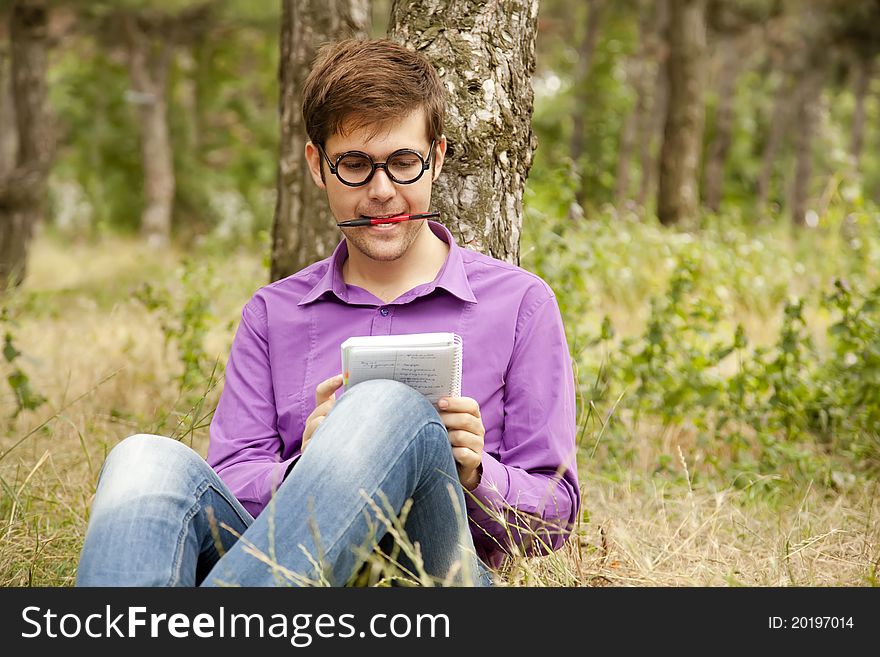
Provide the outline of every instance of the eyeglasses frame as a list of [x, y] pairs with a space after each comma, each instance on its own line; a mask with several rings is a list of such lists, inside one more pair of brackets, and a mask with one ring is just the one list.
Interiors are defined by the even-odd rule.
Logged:
[[[379, 168], [383, 169], [390, 180], [396, 184], [406, 185], [415, 183], [431, 168], [435, 154], [436, 138], [431, 142], [428, 155], [424, 157], [414, 149], [400, 149], [389, 154], [384, 162], [375, 162], [369, 154], [359, 151], [347, 151], [339, 155], [336, 159], [335, 164], [331, 161], [322, 144], [317, 144], [319, 150], [327, 162], [330, 172], [343, 184], [350, 187], [359, 187], [368, 184], [372, 179]], [[398, 180], [387, 168], [387, 161], [399, 154], [414, 154], [422, 161], [422, 167], [417, 177], [412, 180], [404, 182]], [[338, 166], [342, 159], [351, 155], [358, 155], [366, 158], [372, 163], [372, 170], [362, 182], [352, 183], [345, 180], [338, 174]]]

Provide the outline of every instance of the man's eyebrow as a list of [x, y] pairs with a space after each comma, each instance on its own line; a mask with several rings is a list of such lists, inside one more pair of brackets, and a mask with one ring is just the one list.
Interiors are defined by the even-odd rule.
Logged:
[[347, 149], [330, 152], [325, 151], [331, 160], [335, 160], [345, 153], [361, 153], [367, 155], [376, 162], [382, 162], [389, 156], [400, 151], [413, 151], [420, 154], [429, 149], [430, 143], [420, 150], [418, 147], [408, 146], [400, 147], [389, 151], [382, 157], [378, 157], [373, 154], [366, 151], [354, 148], [352, 149]]

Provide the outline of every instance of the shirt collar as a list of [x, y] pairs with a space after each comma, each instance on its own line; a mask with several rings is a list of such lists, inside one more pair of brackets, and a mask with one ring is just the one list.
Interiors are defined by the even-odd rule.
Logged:
[[[422, 294], [428, 293], [436, 288], [441, 288], [464, 301], [473, 303], [477, 302], [468, 280], [462, 256], [462, 250], [456, 243], [450, 231], [440, 223], [428, 220], [428, 225], [434, 234], [448, 244], [449, 251], [442, 267], [432, 283], [425, 285]], [[298, 304], [301, 306], [313, 302], [329, 291], [342, 301], [348, 303], [348, 290], [342, 274], [343, 263], [348, 256], [347, 240], [342, 239], [329, 259], [329, 266], [324, 274]]]

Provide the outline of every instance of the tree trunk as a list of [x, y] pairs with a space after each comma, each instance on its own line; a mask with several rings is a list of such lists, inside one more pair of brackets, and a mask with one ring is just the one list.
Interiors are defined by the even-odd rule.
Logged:
[[768, 135], [763, 149], [761, 171], [757, 183], [757, 200], [758, 208], [762, 209], [766, 208], [772, 187], [773, 169], [776, 156], [785, 134], [789, 116], [791, 87], [785, 73], [783, 73], [775, 93], [773, 111], [770, 123]]
[[25, 278], [28, 252], [35, 225], [42, 218], [52, 146], [47, 101], [47, 87], [48, 13], [44, 0], [30, 0], [13, 3], [10, 22], [11, 44], [11, 85], [17, 135], [17, 154], [14, 168], [0, 180], [0, 291], [20, 284]]
[[797, 97], [797, 127], [794, 146], [795, 154], [795, 170], [791, 203], [793, 223], [798, 226], [806, 225], [806, 216], [808, 209], [810, 183], [813, 169], [812, 141], [818, 125], [823, 77], [821, 71], [811, 67], [803, 73], [800, 92]]
[[0, 50], [0, 181], [15, 168], [17, 149], [17, 132], [11, 85], [11, 69], [9, 53]]
[[152, 247], [163, 247], [170, 242], [175, 182], [173, 156], [168, 119], [168, 73], [172, 51], [167, 34], [156, 39], [140, 25], [136, 16], [128, 14], [124, 20], [128, 50], [129, 68], [133, 92], [131, 98], [138, 105], [141, 139], [141, 150], [144, 179], [144, 206], [141, 218], [141, 234]]
[[[632, 165], [632, 155], [636, 139], [643, 135], [648, 108], [649, 64], [656, 56], [656, 40], [651, 33], [655, 16], [646, 11], [639, 23], [639, 35], [640, 47], [638, 53], [627, 62], [627, 79], [631, 81], [636, 98], [636, 103], [626, 120], [622, 129], [620, 142], [614, 195], [616, 208], [620, 208], [632, 198], [630, 191], [630, 172]], [[640, 5], [640, 11], [645, 9]]]
[[490, 3], [474, 0], [395, 0], [392, 9], [390, 36], [412, 48], [423, 51], [433, 61], [448, 91], [446, 132], [454, 150], [434, 188], [433, 206], [442, 212], [442, 221], [454, 234], [459, 244], [518, 265], [524, 187], [531, 165], [536, 142], [531, 126], [533, 99], [531, 80], [535, 65], [535, 42], [537, 27], [538, 0], [496, 0]]
[[[584, 109], [589, 106], [590, 100], [588, 94], [587, 83], [600, 31], [600, 27], [603, 11], [605, 7], [605, 0], [587, 0], [587, 19], [586, 30], [578, 49], [578, 59], [573, 74], [572, 83], [574, 91], [574, 105], [572, 117], [572, 132], [570, 144], [570, 157], [577, 166], [583, 154], [585, 132]], [[582, 206], [585, 202], [587, 197], [587, 190], [584, 176], [577, 193], [577, 200]]]
[[658, 195], [658, 217], [664, 225], [674, 224], [686, 219], [695, 219], [698, 213], [698, 169], [702, 139], [704, 109], [703, 100], [703, 74], [706, 40], [705, 7], [703, 0], [670, 0], [668, 33], [669, 57], [667, 66], [669, 85], [669, 96], [662, 149]]
[[715, 114], [714, 135], [707, 149], [704, 177], [705, 206], [714, 212], [718, 212], [722, 195], [725, 162], [732, 142], [733, 118], [733, 103], [737, 79], [742, 56], [732, 39], [723, 39], [720, 45], [722, 61], [720, 66], [717, 104]]
[[[636, 106], [627, 116], [622, 129], [617, 154], [618, 158], [614, 192], [615, 207], [621, 209], [630, 197], [629, 189], [630, 185], [629, 175], [632, 155], [638, 124], [639, 114], [638, 99]], [[640, 71], [636, 76], [642, 76]], [[634, 84], [638, 86], [638, 81]]]
[[865, 103], [874, 70], [874, 59], [870, 58], [858, 58], [856, 66], [856, 79], [854, 92], [855, 100], [855, 105], [852, 122], [851, 156], [854, 168], [858, 172], [860, 168], [861, 153], [863, 148], [865, 119], [866, 118]]
[[306, 135], [301, 111], [303, 86], [318, 48], [322, 42], [354, 37], [366, 38], [369, 28], [370, 9], [369, 0], [283, 0], [282, 9], [279, 110], [280, 114], [280, 149], [270, 277], [272, 281], [291, 275], [306, 266], [329, 255], [340, 240], [339, 231], [329, 210], [324, 192], [316, 187], [311, 179], [305, 156]]
[[658, 0], [655, 5], [653, 28], [645, 37], [651, 45], [649, 52], [654, 54], [651, 58], [655, 63], [654, 82], [653, 92], [647, 91], [647, 81], [639, 102], [641, 117], [639, 121], [640, 145], [640, 163], [641, 177], [637, 201], [638, 206], [645, 208], [649, 198], [653, 196], [656, 176], [659, 168], [658, 157], [658, 142], [662, 142], [662, 134], [668, 100], [668, 75], [666, 70], [668, 59], [668, 46], [665, 35], [668, 18], [668, 4], [666, 0]]

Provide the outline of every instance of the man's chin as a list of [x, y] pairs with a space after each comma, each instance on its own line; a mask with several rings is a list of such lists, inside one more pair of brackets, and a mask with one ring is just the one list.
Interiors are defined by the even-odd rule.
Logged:
[[398, 259], [406, 253], [408, 247], [397, 241], [394, 243], [377, 243], [367, 239], [361, 239], [349, 237], [349, 249], [354, 248], [366, 257], [376, 261], [393, 261]]

